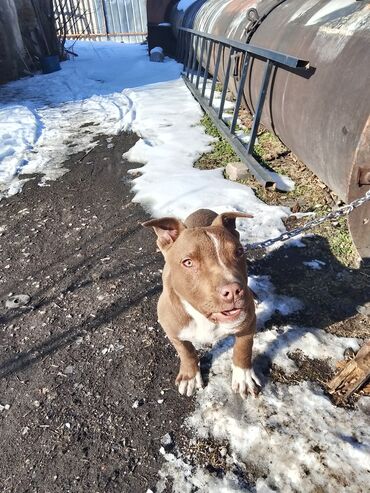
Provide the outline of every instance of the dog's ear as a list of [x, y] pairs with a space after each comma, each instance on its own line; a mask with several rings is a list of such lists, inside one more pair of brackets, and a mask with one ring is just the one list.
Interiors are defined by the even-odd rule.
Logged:
[[239, 239], [239, 234], [236, 229], [236, 218], [253, 218], [253, 216], [249, 214], [245, 213], [235, 212], [226, 212], [218, 215], [212, 222], [212, 226], [222, 226], [229, 230], [228, 231]]
[[142, 223], [142, 226], [147, 227], [153, 227], [154, 230], [157, 236], [157, 244], [162, 253], [166, 250], [173, 244], [180, 234], [186, 227], [181, 221], [175, 218], [169, 217], [164, 217], [166, 218], [154, 219]]

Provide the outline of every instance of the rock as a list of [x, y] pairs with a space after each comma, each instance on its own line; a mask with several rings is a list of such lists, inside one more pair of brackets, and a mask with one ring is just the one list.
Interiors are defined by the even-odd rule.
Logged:
[[225, 457], [227, 455], [227, 451], [226, 447], [221, 447], [220, 452], [221, 457]]
[[138, 399], [140, 400], [136, 400], [132, 405], [132, 408], [135, 409], [136, 409], [141, 406], [145, 403], [145, 399]]
[[174, 443], [170, 433], [166, 433], [161, 439], [161, 444], [166, 452], [170, 451], [174, 446]]
[[233, 181], [246, 179], [250, 177], [250, 174], [245, 164], [241, 162], [229, 162], [226, 167], [226, 174], [228, 178], [229, 179]]
[[11, 296], [6, 300], [5, 304], [6, 308], [11, 309], [18, 308], [27, 305], [31, 299], [29, 295], [23, 294], [16, 294]]
[[164, 56], [163, 49], [160, 47], [154, 47], [150, 52], [150, 61], [155, 62], [163, 62], [164, 60]]
[[368, 302], [363, 305], [361, 305], [357, 306], [357, 312], [365, 316], [370, 317], [370, 302]]

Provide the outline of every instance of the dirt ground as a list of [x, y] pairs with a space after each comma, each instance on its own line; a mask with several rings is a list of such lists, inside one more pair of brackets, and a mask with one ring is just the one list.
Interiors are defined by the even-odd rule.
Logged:
[[[148, 217], [140, 206], [132, 203], [126, 170], [136, 166], [123, 160], [121, 156], [137, 140], [134, 135], [123, 134], [112, 139], [101, 138], [96, 148], [86, 156], [79, 154], [72, 156], [66, 165], [71, 170], [57, 181], [40, 188], [38, 178], [27, 183], [22, 193], [0, 202], [0, 300], [0, 410], [0, 439], [1, 445], [0, 482], [3, 493], [114, 492], [145, 492], [149, 487], [154, 491], [162, 459], [159, 453], [162, 437], [169, 432], [178, 449], [191, 460], [204, 464], [212, 472], [222, 475], [223, 461], [218, 451], [221, 446], [194, 440], [183, 426], [184, 418], [191, 412], [193, 400], [179, 396], [174, 386], [178, 360], [156, 321], [156, 303], [161, 287], [162, 258], [155, 250], [154, 235], [139, 224]], [[334, 258], [326, 241], [318, 235], [305, 240], [306, 248], [282, 247], [268, 256], [256, 251], [249, 254], [250, 272], [257, 275], [269, 275], [278, 293], [296, 297], [304, 301], [305, 309], [284, 318], [277, 315], [267, 324], [293, 323], [323, 328], [336, 334], [364, 338], [370, 336], [370, 312], [363, 308], [369, 300], [370, 268], [348, 269]], [[330, 376], [330, 368], [323, 362], [302, 360], [299, 354], [292, 354], [300, 369], [294, 376], [296, 381], [307, 380], [322, 381]], [[4, 304], [11, 294], [28, 294], [31, 298], [27, 306], [10, 309]], [[275, 370], [270, 361], [261, 358], [257, 363], [259, 371], [283, 382], [285, 376]], [[326, 263], [321, 271], [310, 270], [302, 263], [316, 258]], [[246, 485], [254, 483], [254, 473], [248, 470], [240, 473]], [[202, 366], [208, 366], [206, 355]]]
[[[154, 234], [139, 225], [148, 217], [140, 206], [131, 203], [130, 187], [126, 181], [126, 170], [134, 165], [122, 161], [121, 155], [134, 144], [136, 136], [122, 135], [108, 143], [104, 137], [94, 151], [80, 162], [81, 154], [73, 156], [67, 164], [72, 170], [46, 188], [38, 186], [38, 179], [28, 182], [20, 195], [2, 201], [0, 205], [0, 224], [6, 227], [1, 237], [1, 280], [0, 405], [11, 407], [0, 412], [1, 440], [0, 483], [2, 492], [142, 492], [155, 485], [160, 464], [159, 456], [160, 440], [166, 432], [174, 433], [174, 440], [193, 402], [178, 395], [173, 384], [177, 367], [176, 358], [157, 323], [156, 302], [161, 286], [161, 256], [155, 252]], [[21, 309], [6, 309], [4, 303], [10, 293], [30, 295], [30, 303]]]

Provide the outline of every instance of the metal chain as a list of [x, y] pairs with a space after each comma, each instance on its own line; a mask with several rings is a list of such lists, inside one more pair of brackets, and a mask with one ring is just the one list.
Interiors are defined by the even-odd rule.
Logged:
[[319, 225], [328, 220], [340, 217], [348, 214], [352, 212], [355, 208], [359, 207], [366, 202], [370, 200], [370, 189], [363, 197], [356, 199], [349, 204], [345, 205], [337, 210], [329, 212], [327, 215], [314, 219], [308, 222], [302, 226], [291, 230], [292, 231], [285, 232], [277, 237], [260, 242], [249, 244], [247, 244], [243, 250], [247, 251], [255, 249], [259, 249], [268, 247], [277, 242], [281, 241], [285, 241], [300, 234], [305, 231], [315, 227]]

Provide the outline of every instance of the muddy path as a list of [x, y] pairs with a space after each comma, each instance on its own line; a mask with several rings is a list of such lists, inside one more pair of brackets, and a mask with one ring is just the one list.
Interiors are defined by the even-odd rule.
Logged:
[[[5, 407], [0, 413], [1, 456], [0, 481], [2, 492], [99, 492], [120, 491], [141, 492], [155, 486], [160, 465], [160, 439], [170, 431], [175, 438], [192, 403], [178, 395], [173, 386], [177, 364], [174, 353], [156, 322], [156, 303], [161, 287], [162, 258], [155, 251], [154, 237], [139, 224], [148, 217], [141, 207], [131, 202], [130, 185], [126, 182], [127, 169], [136, 165], [122, 161], [122, 153], [128, 150], [138, 138], [133, 135], [121, 135], [108, 142], [104, 137], [88, 156], [76, 154], [65, 164], [71, 170], [57, 181], [40, 188], [38, 178], [27, 183], [22, 193], [1, 202], [0, 225], [4, 226], [0, 241], [1, 252], [0, 317], [0, 404]], [[5, 302], [10, 294], [28, 294], [32, 299], [24, 308], [6, 309]]]

